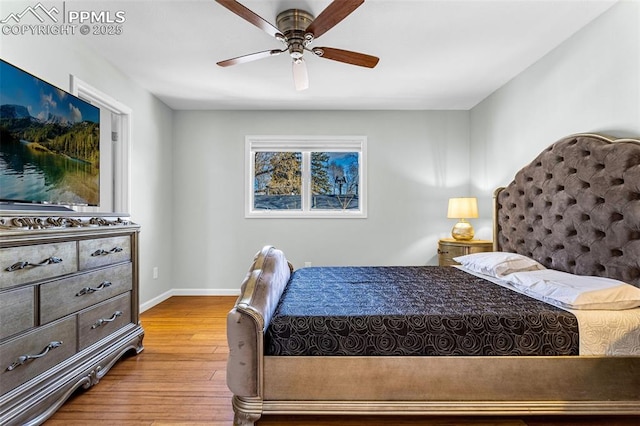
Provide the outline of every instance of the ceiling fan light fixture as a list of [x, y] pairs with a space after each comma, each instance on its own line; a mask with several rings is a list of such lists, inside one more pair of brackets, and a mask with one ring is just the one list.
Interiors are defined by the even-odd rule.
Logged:
[[293, 60], [292, 65], [294, 83], [296, 91], [302, 91], [308, 89], [309, 85], [308, 74], [306, 64], [303, 58], [298, 58]]
[[299, 41], [294, 39], [294, 40], [290, 42], [288, 48], [290, 55], [294, 60], [302, 58], [304, 51], [304, 45]]

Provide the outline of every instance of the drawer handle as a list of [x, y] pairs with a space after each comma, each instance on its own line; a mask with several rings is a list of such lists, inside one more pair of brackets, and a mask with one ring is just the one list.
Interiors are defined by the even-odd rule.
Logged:
[[438, 249], [438, 254], [449, 254], [449, 252], [447, 251], [443, 251], [445, 250]]
[[51, 341], [39, 354], [33, 355], [28, 355], [30, 354], [20, 356], [19, 358], [6, 368], [6, 371], [11, 371], [20, 366], [26, 363], [27, 361], [43, 357], [52, 349], [54, 349], [62, 345], [63, 341]]
[[35, 267], [44, 266], [52, 264], [57, 264], [63, 261], [61, 258], [55, 257], [52, 256], [39, 263], [32, 263], [25, 261], [17, 262], [10, 266], [5, 269], [6, 271], [11, 272], [24, 269], [28, 267]]
[[109, 281], [104, 281], [101, 283], [96, 287], [95, 288], [91, 287], [85, 287], [83, 288], [75, 295], [76, 297], [88, 294], [90, 294], [108, 287], [112, 285], [113, 284]]
[[110, 318], [106, 319], [99, 319], [92, 325], [91, 329], [95, 329], [107, 323], [113, 322], [116, 318], [122, 315], [124, 313], [121, 311], [115, 311], [113, 315]]
[[58, 257], [51, 256], [50, 258], [46, 259], [39, 263], [23, 262], [17, 262], [5, 269], [5, 271], [11, 272], [15, 271], [19, 271], [20, 269], [24, 269], [30, 266], [32, 267], [41, 266], [51, 265], [57, 263], [61, 263], [63, 260]]
[[99, 249], [95, 251], [90, 255], [94, 257], [111, 254], [121, 252], [123, 251], [123, 248], [117, 246], [107, 251], [108, 250]]

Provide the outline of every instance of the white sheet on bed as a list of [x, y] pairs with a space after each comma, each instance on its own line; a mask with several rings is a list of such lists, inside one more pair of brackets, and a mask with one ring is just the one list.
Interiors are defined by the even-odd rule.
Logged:
[[[553, 304], [575, 315], [578, 321], [580, 337], [579, 341], [580, 345], [579, 351], [580, 355], [597, 355], [618, 356], [635, 355], [640, 356], [640, 308], [613, 311], [607, 310], [577, 310], [569, 309]], [[549, 304], [549, 301], [525, 293], [516, 288], [507, 281], [499, 279], [472, 271], [462, 266], [455, 266], [466, 272], [517, 292]]]

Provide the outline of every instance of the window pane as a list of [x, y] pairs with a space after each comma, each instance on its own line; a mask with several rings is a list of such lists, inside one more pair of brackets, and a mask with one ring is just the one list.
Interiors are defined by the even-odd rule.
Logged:
[[319, 210], [342, 210], [359, 208], [359, 156], [358, 152], [311, 152], [311, 187], [312, 193], [311, 208]]
[[302, 208], [301, 198], [302, 182], [301, 178], [302, 156], [301, 152], [255, 152], [254, 199], [254, 210], [298, 210]]

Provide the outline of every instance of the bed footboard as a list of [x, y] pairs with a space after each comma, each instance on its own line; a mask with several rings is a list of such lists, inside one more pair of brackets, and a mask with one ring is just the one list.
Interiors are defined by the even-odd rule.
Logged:
[[236, 414], [235, 424], [251, 424], [260, 417], [261, 408], [263, 349], [263, 335], [292, 272], [292, 268], [281, 251], [271, 246], [265, 246], [256, 256], [241, 286], [241, 293], [235, 305], [227, 316], [227, 337], [229, 349], [227, 368], [227, 385], [234, 395], [234, 410]]

